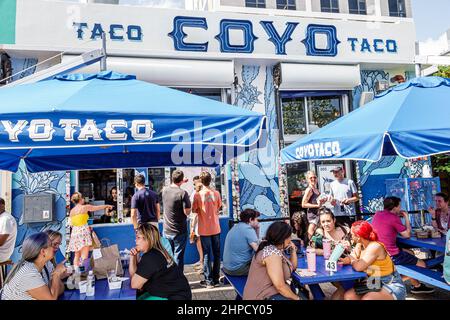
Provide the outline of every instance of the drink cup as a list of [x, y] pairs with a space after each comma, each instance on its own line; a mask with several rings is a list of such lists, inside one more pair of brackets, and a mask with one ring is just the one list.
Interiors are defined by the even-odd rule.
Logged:
[[327, 239], [323, 239], [322, 244], [323, 242], [323, 255], [325, 260], [328, 260], [330, 258], [331, 254], [331, 240]]
[[110, 269], [112, 270], [108, 270], [107, 275], [109, 281], [112, 282], [117, 281], [117, 277], [115, 269]]
[[308, 271], [315, 272], [316, 270], [316, 252], [314, 248], [308, 247], [306, 250], [306, 255], [307, 261]]
[[335, 261], [336, 263], [341, 256], [345, 250], [344, 246], [341, 245], [343, 244], [338, 243], [335, 247], [335, 248], [331, 254], [331, 255], [328, 260]]

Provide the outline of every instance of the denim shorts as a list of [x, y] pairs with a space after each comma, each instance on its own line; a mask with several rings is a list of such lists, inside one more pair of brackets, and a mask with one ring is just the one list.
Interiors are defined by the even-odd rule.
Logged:
[[406, 298], [406, 288], [401, 278], [401, 277], [397, 271], [393, 271], [395, 272], [390, 275], [386, 276], [380, 278], [381, 284], [383, 289], [390, 293], [394, 298], [394, 300], [405, 300]]

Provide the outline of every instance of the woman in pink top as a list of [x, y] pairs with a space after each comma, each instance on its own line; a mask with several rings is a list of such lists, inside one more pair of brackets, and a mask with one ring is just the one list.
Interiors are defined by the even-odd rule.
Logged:
[[[203, 188], [194, 195], [194, 202], [192, 206], [192, 211], [198, 215], [198, 233], [199, 233], [203, 251], [204, 273], [205, 281], [204, 279], [199, 283], [207, 288], [212, 288], [219, 284], [220, 270], [220, 234], [221, 232], [219, 220], [219, 210], [222, 205], [221, 196], [219, 192], [210, 188], [210, 184], [212, 179], [209, 172], [204, 171], [199, 175]], [[211, 266], [211, 256], [213, 257], [214, 261], [212, 268]]]

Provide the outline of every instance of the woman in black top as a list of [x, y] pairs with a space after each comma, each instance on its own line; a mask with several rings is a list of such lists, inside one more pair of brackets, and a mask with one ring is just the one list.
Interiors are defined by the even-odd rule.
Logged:
[[[162, 245], [158, 229], [150, 223], [146, 223], [140, 225], [136, 230], [136, 247], [131, 250], [131, 254], [129, 270], [131, 281], [131, 288], [138, 289], [139, 299], [164, 300], [164, 299], [173, 300], [191, 300], [192, 296], [190, 287], [188, 281], [181, 270], [177, 266], [172, 258]], [[143, 252], [142, 256], [138, 255]]]

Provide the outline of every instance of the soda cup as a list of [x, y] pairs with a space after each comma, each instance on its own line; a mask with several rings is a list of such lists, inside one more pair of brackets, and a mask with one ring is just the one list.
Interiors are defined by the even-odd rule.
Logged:
[[338, 243], [335, 247], [335, 248], [331, 254], [331, 255], [328, 260], [334, 261], [337, 262], [338, 260], [344, 252], [345, 250], [344, 246], [341, 245], [343, 244]]
[[308, 271], [315, 272], [316, 270], [316, 252], [314, 248], [310, 247], [309, 246], [306, 250], [306, 255], [307, 261]]
[[328, 260], [330, 258], [331, 254], [331, 240], [327, 239], [323, 239], [322, 244], [323, 242], [323, 255], [325, 260]]

